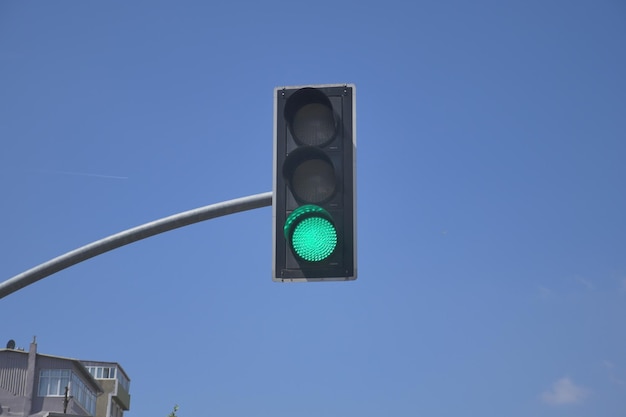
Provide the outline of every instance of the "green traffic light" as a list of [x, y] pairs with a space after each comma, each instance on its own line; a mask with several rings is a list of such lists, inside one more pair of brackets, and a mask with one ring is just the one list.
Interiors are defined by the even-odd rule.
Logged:
[[336, 231], [332, 223], [325, 219], [317, 217], [311, 217], [302, 221], [295, 227], [291, 242], [294, 250], [300, 257], [307, 261], [312, 262], [322, 261], [329, 257], [335, 249], [337, 241]]
[[337, 232], [330, 215], [327, 211], [320, 207], [315, 205], [304, 205], [292, 212], [287, 219], [284, 228], [285, 237], [289, 241], [294, 252], [302, 259], [309, 262], [320, 262], [327, 259], [334, 251], [337, 245]]

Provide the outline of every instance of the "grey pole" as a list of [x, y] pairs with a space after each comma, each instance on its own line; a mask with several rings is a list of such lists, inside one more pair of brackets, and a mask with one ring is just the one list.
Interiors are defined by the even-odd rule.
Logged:
[[272, 192], [263, 193], [221, 202], [180, 213], [156, 220], [115, 234], [91, 243], [52, 259], [0, 283], [0, 299], [22, 288], [78, 263], [117, 248], [161, 233], [217, 217], [272, 205]]

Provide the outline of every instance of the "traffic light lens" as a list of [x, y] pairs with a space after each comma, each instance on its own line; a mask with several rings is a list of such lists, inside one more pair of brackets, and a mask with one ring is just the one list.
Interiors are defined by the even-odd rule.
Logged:
[[335, 227], [328, 212], [319, 206], [311, 205], [306, 205], [298, 208], [288, 217], [284, 228], [285, 235], [290, 242], [293, 250], [297, 256], [306, 261], [311, 262], [318, 262], [326, 260], [334, 251], [337, 245], [337, 232]]
[[310, 262], [318, 262], [327, 259], [333, 252], [337, 244], [337, 234], [335, 228], [329, 220], [318, 217], [311, 217], [302, 221], [295, 227], [292, 239], [293, 250], [303, 259]]
[[304, 145], [313, 146], [323, 146], [335, 137], [336, 125], [332, 108], [322, 103], [311, 103], [303, 106], [295, 113], [292, 123], [292, 133], [297, 141]]
[[291, 181], [292, 190], [298, 199], [310, 203], [320, 203], [330, 198], [334, 194], [336, 181], [334, 170], [332, 164], [328, 161], [320, 159], [310, 159], [302, 162], [294, 169]]

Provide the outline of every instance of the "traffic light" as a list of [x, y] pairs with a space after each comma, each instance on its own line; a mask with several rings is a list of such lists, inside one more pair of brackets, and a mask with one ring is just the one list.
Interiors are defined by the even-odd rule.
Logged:
[[279, 87], [274, 90], [274, 151], [273, 186], [273, 281], [312, 281], [356, 279], [356, 222], [355, 155], [356, 151], [355, 122], [355, 86], [346, 84]]

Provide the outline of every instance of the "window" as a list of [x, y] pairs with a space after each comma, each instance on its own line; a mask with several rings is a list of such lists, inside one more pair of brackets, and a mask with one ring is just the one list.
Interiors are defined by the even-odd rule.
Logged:
[[116, 379], [116, 367], [88, 366], [87, 367], [88, 372], [97, 379]]
[[39, 391], [38, 389], [39, 396], [64, 396], [65, 392], [65, 387], [69, 387], [71, 371], [68, 369], [45, 369], [40, 371], [39, 386]]
[[129, 391], [129, 380], [124, 376], [122, 372], [118, 372], [116, 367], [90, 366], [86, 366], [88, 371], [94, 378], [99, 379], [117, 379], [122, 386], [127, 391]]
[[75, 374], [69, 369], [43, 369], [40, 371], [38, 395], [42, 397], [55, 396], [65, 396], [65, 387], [69, 387], [69, 395], [91, 415], [95, 415], [95, 409], [96, 397], [94, 392], [86, 386], [84, 382]]
[[123, 417], [123, 411], [119, 405], [114, 401], [112, 401], [111, 404], [111, 410], [110, 417]]
[[118, 372], [117, 375], [117, 379], [127, 392], [129, 391], [129, 387], [130, 381], [121, 373], [123, 372]]
[[72, 374], [72, 383], [70, 391], [75, 400], [87, 411], [92, 415], [96, 414], [95, 413], [95, 409], [96, 397], [94, 393], [88, 388], [80, 378], [74, 374]]

